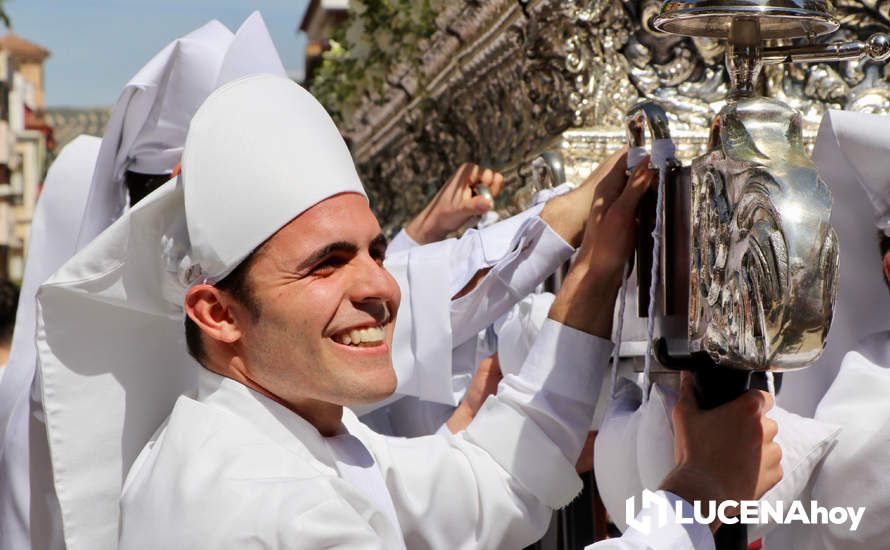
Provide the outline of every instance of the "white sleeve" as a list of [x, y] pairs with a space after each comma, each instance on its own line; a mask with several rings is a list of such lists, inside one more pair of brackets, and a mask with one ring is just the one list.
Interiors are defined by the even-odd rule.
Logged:
[[582, 484], [573, 467], [589, 428], [611, 346], [608, 342], [549, 320], [519, 375], [508, 376], [500, 385], [498, 395], [490, 397], [467, 429], [455, 435], [440, 434], [414, 439], [367, 437], [375, 446], [374, 453], [394, 503], [407, 547], [463, 549], [488, 548], [521, 548], [537, 540], [547, 530], [553, 509], [567, 505], [580, 491]]
[[[522, 484], [553, 509], [567, 505], [580, 491], [582, 484], [574, 468], [589, 431], [612, 343], [547, 318], [537, 339], [519, 373], [505, 376], [499, 385], [497, 394], [488, 398], [474, 419], [463, 433], [466, 438], [484, 449]], [[553, 465], [548, 472], [542, 464]]]
[[[516, 303], [524, 298], [572, 256], [574, 248], [564, 241], [543, 219], [536, 215], [526, 218], [512, 234], [496, 225], [481, 231], [466, 235], [452, 252], [452, 263], [457, 266], [463, 263], [464, 267], [457, 269], [451, 284], [452, 296], [458, 293], [469, 281], [475, 273], [482, 269], [491, 269], [470, 293], [452, 302], [451, 306], [452, 346], [455, 347], [467, 341], [509, 311]], [[515, 217], [502, 223], [514, 222]], [[499, 229], [487, 234], [488, 229]]]
[[[664, 491], [657, 491], [653, 500], [647, 502], [635, 519], [641, 529], [630, 527], [620, 538], [601, 541], [586, 547], [585, 550], [713, 550], [715, 546], [713, 537], [708, 526], [698, 523], [680, 523], [674, 512], [676, 506], [682, 506], [684, 519], [693, 517], [693, 510], [690, 504], [675, 494]], [[659, 513], [663, 511], [665, 521], [659, 521]]]
[[413, 240], [403, 227], [388, 244], [387, 249], [387, 254], [394, 254], [399, 253], [421, 245]]
[[[451, 350], [475, 335], [505, 313], [571, 256], [573, 249], [538, 216], [544, 205], [539, 205], [482, 230], [471, 230], [459, 239], [449, 239], [388, 255], [384, 265], [398, 282], [403, 293], [393, 339], [393, 362], [398, 380], [397, 395], [413, 395], [427, 401], [455, 405], [452, 380]], [[487, 268], [492, 269], [473, 291], [458, 300], [450, 300], [478, 271]], [[357, 414], [365, 414], [374, 408], [357, 407]]]

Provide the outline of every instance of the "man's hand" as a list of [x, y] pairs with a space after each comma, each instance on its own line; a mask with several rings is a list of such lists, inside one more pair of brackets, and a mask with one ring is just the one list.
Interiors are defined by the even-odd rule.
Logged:
[[456, 433], [466, 428], [481, 408], [488, 396], [496, 394], [498, 385], [502, 377], [497, 353], [481, 361], [465, 394], [463, 399], [446, 423], [447, 427], [452, 433]]
[[[606, 339], [610, 338], [615, 298], [619, 289], [625, 266], [629, 259], [635, 242], [637, 205], [654, 180], [654, 171], [648, 168], [648, 159], [643, 159], [629, 179], [625, 175], [626, 152], [610, 159], [612, 163], [603, 177], [595, 186], [587, 220], [583, 227], [583, 239], [575, 262], [565, 280], [551, 308], [549, 317], [561, 323]], [[570, 193], [562, 197], [571, 197]]]
[[549, 226], [567, 242], [576, 248], [580, 245], [585, 227], [597, 189], [602, 186], [608, 187], [623, 186], [627, 179], [626, 175], [627, 161], [627, 148], [622, 148], [599, 164], [595, 170], [589, 175], [582, 185], [564, 195], [553, 198], [547, 202], [540, 216]]
[[[660, 488], [673, 493], [691, 503], [695, 501], [756, 500], [782, 479], [782, 470], [780, 465], [781, 449], [774, 439], [778, 431], [777, 423], [764, 415], [775, 404], [770, 394], [757, 390], [750, 390], [735, 400], [710, 410], [700, 410], [695, 397], [691, 374], [683, 372], [679, 399], [673, 410], [674, 441], [677, 466], [663, 481]], [[715, 532], [720, 523], [716, 520], [710, 527]]]
[[466, 163], [461, 165], [448, 182], [442, 186], [429, 204], [413, 219], [405, 227], [407, 234], [417, 243], [426, 244], [443, 240], [451, 233], [459, 229], [473, 217], [483, 214], [492, 208], [493, 204], [485, 197], [474, 193], [473, 187], [478, 183], [486, 185], [494, 197], [498, 196], [503, 186], [504, 178], [501, 174], [470, 163]]

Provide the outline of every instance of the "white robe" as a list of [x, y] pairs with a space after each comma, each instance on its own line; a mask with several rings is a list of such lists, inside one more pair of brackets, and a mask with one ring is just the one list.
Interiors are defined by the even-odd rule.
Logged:
[[794, 548], [808, 548], [834, 550], [873, 550], [890, 549], [890, 528], [886, 519], [890, 513], [890, 477], [887, 472], [890, 461], [890, 332], [881, 332], [865, 338], [843, 358], [837, 377], [816, 409], [816, 419], [841, 425], [842, 429], [836, 445], [813, 475], [810, 495], [804, 495], [805, 502], [811, 498], [824, 507], [867, 507], [857, 531], [850, 531], [850, 525], [806, 525], [792, 527]]
[[455, 436], [406, 439], [381, 436], [361, 424], [350, 411], [344, 411], [343, 427], [369, 451], [364, 467], [379, 471], [398, 519], [394, 521], [386, 512], [387, 496], [372, 482], [347, 482], [330, 447], [312, 426], [284, 407], [238, 383], [202, 370], [197, 398], [180, 397], [168, 421], [136, 460], [123, 489], [120, 549], [153, 548], [243, 548], [246, 541], [263, 548], [317, 548], [335, 546], [350, 548], [519, 548], [536, 540], [546, 530], [552, 509], [567, 504], [582, 487], [573, 465], [584, 443], [611, 343], [549, 320], [520, 375], [508, 377], [465, 432]]
[[[168, 420], [136, 460], [123, 488], [120, 549], [235, 548], [365, 548], [369, 549], [430, 548], [439, 549], [520, 548], [536, 540], [549, 525], [552, 508], [568, 504], [581, 487], [573, 465], [583, 443], [611, 344], [549, 320], [520, 374], [509, 376], [466, 431], [450, 437], [392, 438], [374, 433], [344, 409], [341, 434], [325, 439], [310, 424], [281, 405], [232, 380], [201, 370], [196, 396], [180, 396]], [[645, 548], [657, 541], [674, 549], [709, 548], [710, 537], [705, 527], [671, 525], [648, 538], [633, 532], [625, 540], [600, 543], [597, 548]]]

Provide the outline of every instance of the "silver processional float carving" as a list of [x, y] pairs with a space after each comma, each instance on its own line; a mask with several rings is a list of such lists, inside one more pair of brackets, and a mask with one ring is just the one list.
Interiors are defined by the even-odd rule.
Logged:
[[[838, 243], [830, 222], [832, 194], [804, 148], [801, 113], [784, 102], [757, 94], [757, 82], [764, 64], [864, 59], [883, 61], [890, 57], [890, 36], [878, 32], [865, 41], [816, 44], [816, 38], [839, 29], [829, 0], [667, 0], [650, 23], [655, 30], [683, 36], [726, 41], [726, 67], [731, 81], [726, 102], [711, 123], [706, 150], [687, 170], [675, 162], [666, 166], [661, 280], [660, 337], [655, 354], [664, 367], [694, 370], [697, 394], [702, 406], [714, 407], [733, 398], [749, 388], [759, 386], [755, 373], [788, 371], [807, 367], [821, 355], [831, 322], [838, 282]], [[630, 146], [644, 145], [647, 133], [655, 140], [671, 138], [667, 113], [654, 101], [635, 105], [625, 117]], [[637, 316], [644, 314], [647, 298], [647, 234], [644, 229], [637, 256]], [[717, 537], [717, 549], [747, 547], [744, 525], [722, 527]], [[651, 219], [655, 204], [641, 205], [651, 211], [642, 218]], [[786, 45], [793, 39], [805, 39], [806, 45]], [[676, 319], [686, 316], [686, 334]]]

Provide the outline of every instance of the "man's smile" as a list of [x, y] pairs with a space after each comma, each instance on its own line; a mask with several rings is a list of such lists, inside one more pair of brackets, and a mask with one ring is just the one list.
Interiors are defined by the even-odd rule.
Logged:
[[388, 320], [381, 324], [358, 326], [341, 330], [333, 334], [329, 339], [333, 341], [336, 346], [352, 353], [359, 353], [363, 355], [369, 355], [388, 354], [391, 348], [387, 342], [387, 327], [393, 320]]
[[376, 325], [368, 327], [348, 329], [335, 334], [332, 338], [337, 343], [350, 346], [359, 347], [372, 347], [377, 346], [384, 342], [386, 338], [386, 332], [383, 325]]

